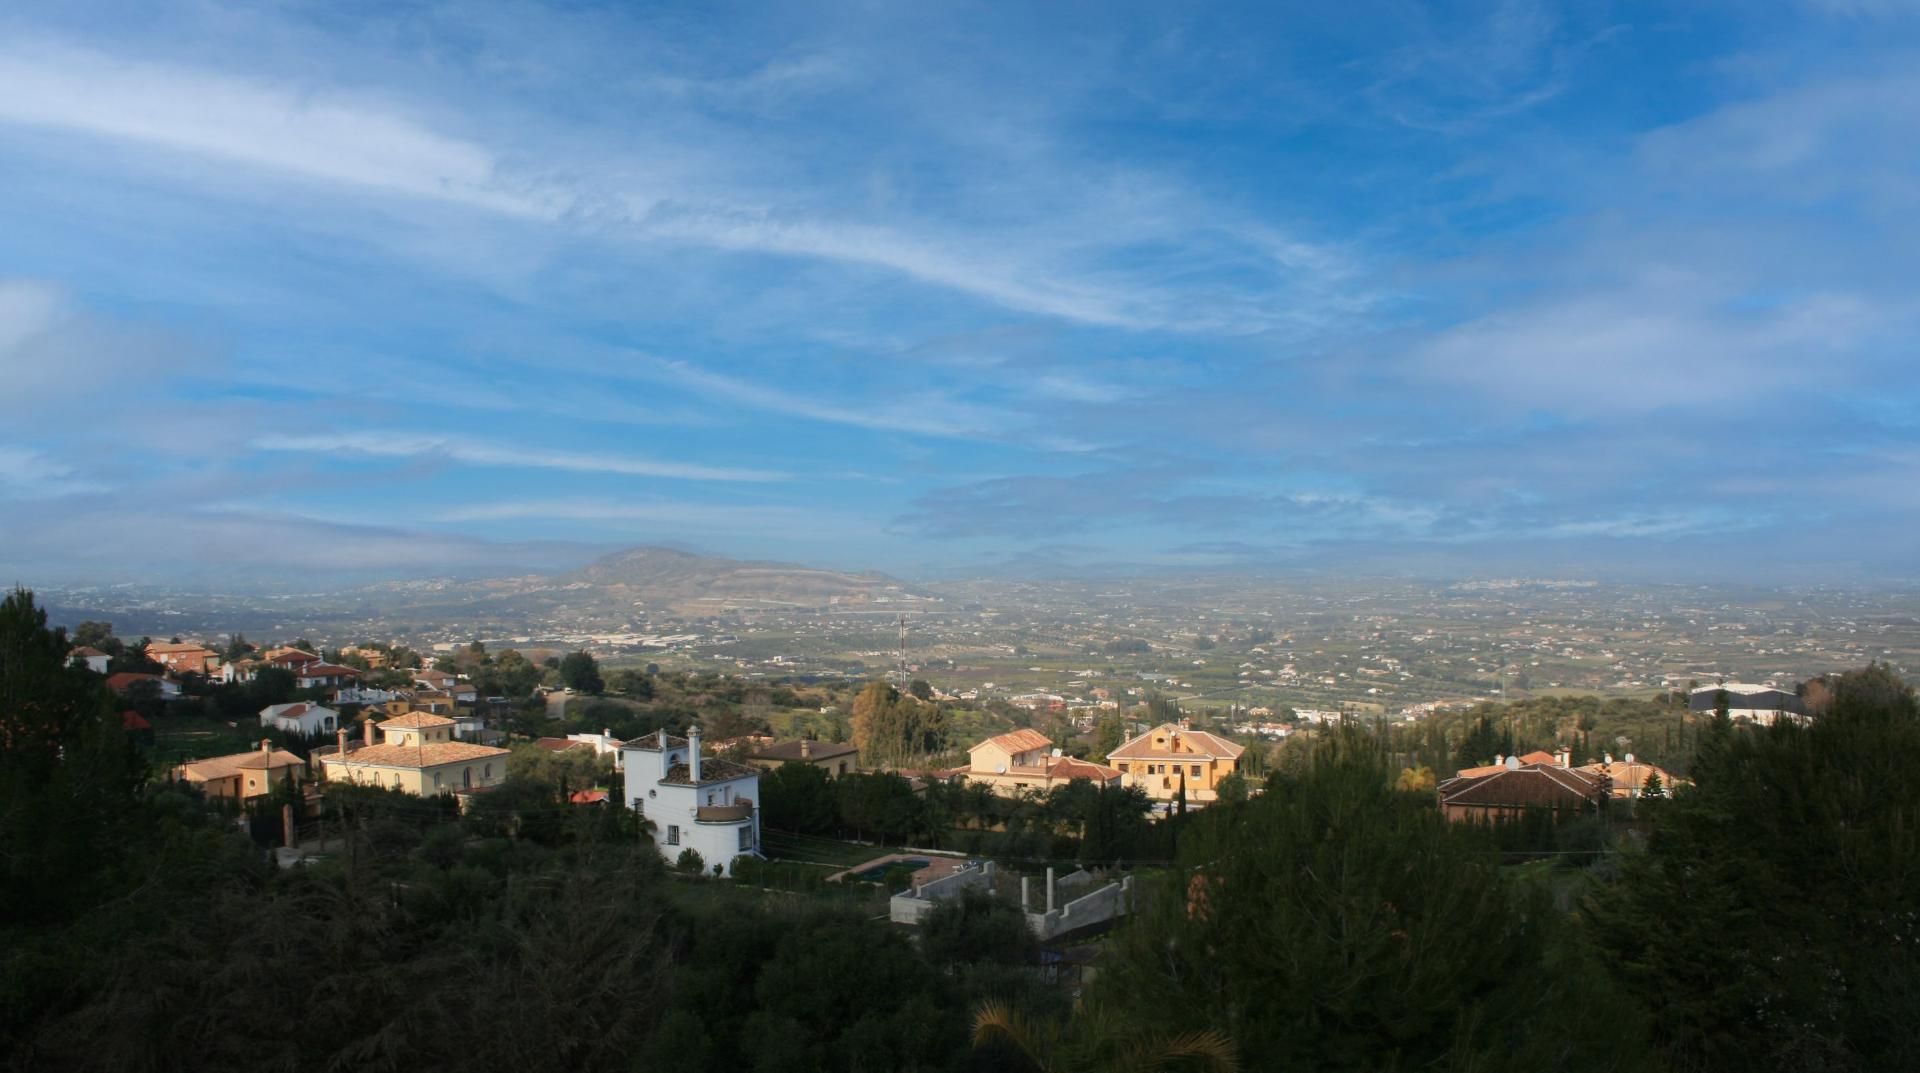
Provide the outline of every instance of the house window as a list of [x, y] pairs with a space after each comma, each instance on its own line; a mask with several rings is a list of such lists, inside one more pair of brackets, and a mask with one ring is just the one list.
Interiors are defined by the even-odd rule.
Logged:
[[1202, 775], [1202, 765], [1198, 764], [1190, 765], [1190, 776], [1197, 778]]
[[839, 762], [838, 773], [839, 775], [843, 775], [847, 774], [848, 766], [845, 760]]
[[680, 828], [676, 825], [669, 825], [667, 829], [667, 845], [680, 845]]
[[708, 791], [706, 795], [706, 802], [707, 806], [714, 806], [716, 794], [712, 791]]
[[433, 775], [433, 784], [436, 791], [442, 788], [442, 773], [436, 771]]
[[742, 853], [753, 849], [753, 832], [751, 826], [743, 826], [738, 833], [738, 848]]
[[639, 797], [632, 798], [632, 809], [637, 816], [644, 816], [644, 799]]
[[491, 781], [491, 764], [489, 763], [483, 766], [483, 779]]

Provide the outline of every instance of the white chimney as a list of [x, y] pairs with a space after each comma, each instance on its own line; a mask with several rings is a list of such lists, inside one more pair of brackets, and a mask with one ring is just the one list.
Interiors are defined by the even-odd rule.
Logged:
[[803, 738], [800, 743], [799, 754], [802, 759], [810, 758], [811, 752], [811, 741]]
[[699, 726], [695, 724], [689, 727], [688, 765], [690, 782], [697, 784], [701, 779], [701, 739]]

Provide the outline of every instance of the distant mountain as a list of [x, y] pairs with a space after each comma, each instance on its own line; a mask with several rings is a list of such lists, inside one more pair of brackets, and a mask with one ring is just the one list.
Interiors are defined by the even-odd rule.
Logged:
[[667, 610], [683, 614], [716, 614], [724, 611], [757, 608], [803, 608], [869, 604], [881, 599], [910, 597], [900, 582], [877, 572], [845, 573], [784, 563], [741, 561], [656, 547], [639, 547], [608, 555], [579, 570], [553, 579], [553, 583], [572, 589], [585, 586], [610, 603]]

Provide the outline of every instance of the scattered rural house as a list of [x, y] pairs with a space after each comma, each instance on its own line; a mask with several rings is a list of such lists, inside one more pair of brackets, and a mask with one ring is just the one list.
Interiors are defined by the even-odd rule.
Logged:
[[1749, 721], [1757, 725], [1769, 725], [1781, 717], [1803, 721], [1807, 716], [1806, 704], [1796, 693], [1769, 686], [1735, 683], [1724, 684], [1694, 688], [1689, 694], [1689, 710], [1696, 713], [1716, 712], [1724, 693], [1730, 719]]
[[268, 706], [259, 713], [260, 725], [307, 737], [335, 732], [338, 725], [338, 713], [332, 709], [308, 702], [296, 702]]
[[1100, 785], [1116, 785], [1122, 780], [1122, 772], [1104, 765], [1063, 756], [1044, 733], [1028, 728], [996, 736], [974, 746], [969, 751], [969, 766], [956, 773], [963, 779], [988, 785], [998, 794], [1016, 796], [1024, 792], [1042, 792], [1077, 779], [1088, 779]]
[[1495, 772], [1454, 777], [1440, 783], [1436, 790], [1443, 815], [1453, 821], [1490, 821], [1518, 818], [1533, 810], [1580, 811], [1596, 810], [1611, 796], [1608, 777], [1552, 763], [1523, 763], [1523, 757], [1508, 757]]
[[1648, 782], [1657, 776], [1661, 794], [1670, 793], [1676, 785], [1688, 784], [1688, 780], [1681, 779], [1656, 765], [1642, 761], [1636, 761], [1632, 754], [1627, 754], [1622, 761], [1616, 762], [1609, 753], [1601, 762], [1585, 765], [1575, 770], [1609, 779], [1612, 797], [1619, 799], [1636, 799], [1645, 795]]
[[358, 680], [359, 672], [350, 667], [322, 662], [305, 663], [294, 671], [297, 687], [301, 689], [334, 688], [350, 684]]
[[401, 694], [392, 690], [358, 686], [345, 686], [336, 690], [332, 697], [332, 704], [380, 705], [401, 698]]
[[410, 711], [427, 712], [439, 715], [451, 716], [455, 710], [455, 702], [449, 693], [422, 690], [414, 693], [406, 702]]
[[269, 666], [296, 672], [305, 665], [322, 662], [319, 656], [306, 650], [285, 646], [267, 651], [259, 656], [257, 662], [263, 666]]
[[1212, 734], [1166, 723], [1151, 729], [1116, 748], [1107, 758], [1123, 775], [1123, 785], [1141, 787], [1154, 801], [1174, 801], [1183, 791], [1189, 803], [1209, 803], [1217, 798], [1217, 787], [1222, 780], [1235, 772], [1245, 747]]
[[378, 649], [358, 646], [348, 646], [340, 650], [341, 658], [356, 657], [365, 662], [369, 670], [379, 670], [384, 669], [388, 661], [388, 654]]
[[175, 778], [200, 788], [209, 797], [230, 798], [245, 801], [271, 793], [276, 787], [287, 781], [297, 785], [305, 781], [307, 773], [306, 762], [295, 754], [272, 748], [270, 742], [263, 739], [256, 750], [188, 762], [176, 767]]
[[616, 771], [621, 768], [621, 749], [624, 743], [611, 735], [611, 731], [606, 729], [598, 733], [583, 733], [569, 734], [566, 739], [571, 742], [590, 746], [597, 755], [608, 755], [612, 756]]
[[447, 672], [429, 669], [423, 669], [415, 672], [413, 681], [418, 685], [430, 690], [444, 691], [454, 686], [457, 681], [456, 676]]
[[373, 744], [375, 722], [370, 718], [365, 724], [366, 743], [351, 743], [345, 728], [339, 729], [337, 745], [317, 748], [313, 755], [326, 781], [388, 786], [419, 796], [485, 788], [497, 785], [506, 778], [507, 749], [452, 740], [454, 720], [429, 713], [411, 712], [378, 723], [384, 742]]
[[764, 745], [748, 753], [746, 759], [760, 768], [771, 771], [789, 763], [806, 764], [819, 768], [831, 776], [844, 775], [858, 770], [858, 750], [851, 744], [814, 741], [806, 738]]
[[259, 661], [247, 659], [223, 663], [216, 674], [223, 683], [229, 684], [242, 683], [251, 681], [260, 665]]
[[120, 672], [110, 676], [105, 683], [111, 691], [124, 695], [128, 694], [143, 683], [151, 683], [156, 695], [163, 699], [177, 699], [181, 694], [179, 682], [158, 675], [135, 672]]
[[105, 675], [108, 671], [110, 657], [105, 653], [91, 647], [81, 646], [72, 650], [69, 655], [69, 661], [83, 661], [89, 670], [95, 673]]
[[648, 837], [666, 860], [673, 864], [687, 848], [698, 852], [708, 872], [718, 866], [722, 875], [730, 875], [735, 856], [760, 854], [760, 817], [756, 806], [761, 768], [703, 756], [697, 726], [685, 740], [665, 734], [665, 730], [623, 743], [624, 793], [629, 807], [654, 826]]
[[220, 664], [219, 654], [198, 644], [189, 643], [151, 642], [146, 649], [147, 657], [165, 667], [168, 672], [175, 674], [193, 673], [206, 675], [215, 672]]

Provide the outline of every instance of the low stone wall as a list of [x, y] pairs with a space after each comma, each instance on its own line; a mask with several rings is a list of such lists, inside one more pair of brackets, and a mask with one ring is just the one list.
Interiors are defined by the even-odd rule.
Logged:
[[1131, 910], [1133, 877], [1128, 876], [1118, 882], [1110, 883], [1060, 907], [1056, 911], [1025, 914], [1029, 927], [1040, 940], [1044, 942], [1065, 933], [1093, 926], [1127, 914]]
[[889, 903], [889, 918], [894, 923], [918, 925], [938, 902], [958, 897], [970, 890], [991, 890], [996, 868], [990, 860], [976, 867], [970, 867], [892, 896]]

